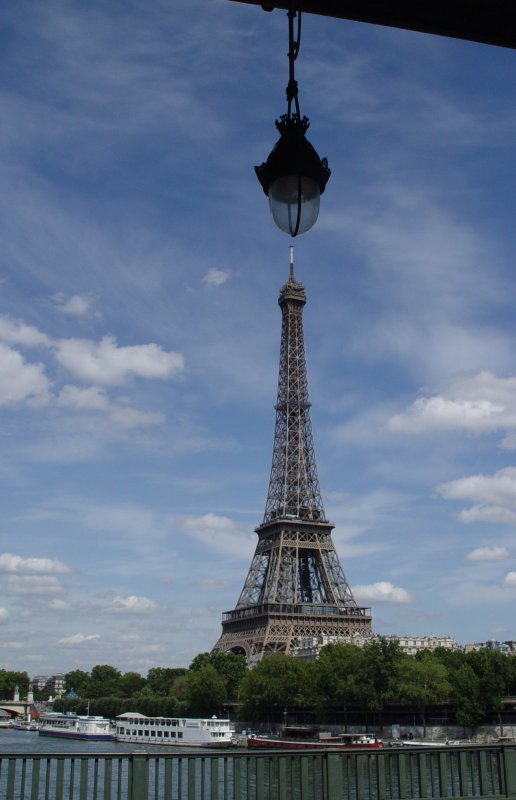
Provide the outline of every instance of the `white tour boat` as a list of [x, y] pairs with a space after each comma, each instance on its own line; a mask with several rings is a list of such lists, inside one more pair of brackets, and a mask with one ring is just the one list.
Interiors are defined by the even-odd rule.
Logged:
[[160, 745], [198, 747], [226, 747], [234, 744], [235, 729], [233, 724], [227, 719], [219, 719], [215, 717], [203, 719], [156, 717], [147, 717], [139, 713], [128, 712], [117, 717], [115, 721], [115, 739], [120, 742], [129, 742], [147, 745], [153, 744]]
[[96, 740], [114, 740], [114, 730], [110, 720], [100, 716], [81, 716], [67, 713], [48, 712], [41, 715], [39, 719], [39, 735], [95, 741]]

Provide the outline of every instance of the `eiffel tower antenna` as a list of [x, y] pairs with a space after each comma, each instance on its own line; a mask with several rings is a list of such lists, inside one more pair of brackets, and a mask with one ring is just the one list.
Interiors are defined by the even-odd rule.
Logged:
[[258, 544], [235, 610], [223, 613], [222, 634], [214, 648], [216, 652], [234, 651], [243, 653], [251, 666], [268, 653], [290, 653], [303, 642], [325, 638], [329, 640], [359, 641], [372, 636], [370, 610], [357, 605], [341, 565], [331, 537], [334, 525], [326, 519], [318, 478], [312, 429], [303, 330], [303, 311], [306, 301], [305, 287], [296, 280], [294, 269], [294, 249], [291, 244], [289, 280], [281, 289], [278, 302], [282, 313], [282, 325], [276, 418], [271, 472], [263, 522], [256, 529]]

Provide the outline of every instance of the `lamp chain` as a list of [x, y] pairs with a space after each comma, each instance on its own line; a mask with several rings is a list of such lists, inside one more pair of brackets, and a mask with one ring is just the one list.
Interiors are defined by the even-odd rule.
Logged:
[[[294, 3], [292, 3], [288, 12], [289, 28], [289, 50], [288, 54], [289, 62], [289, 81], [286, 91], [288, 106], [288, 119], [291, 119], [292, 113], [291, 114], [292, 101], [294, 101], [295, 107], [295, 112], [300, 119], [300, 112], [298, 94], [298, 85], [294, 73], [294, 64], [299, 52], [301, 40], [301, 11], [296, 12]], [[297, 34], [294, 38], [294, 23], [297, 15]]]

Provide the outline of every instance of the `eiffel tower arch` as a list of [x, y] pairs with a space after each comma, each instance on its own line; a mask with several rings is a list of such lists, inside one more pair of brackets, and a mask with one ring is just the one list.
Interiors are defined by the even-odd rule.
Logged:
[[303, 328], [303, 310], [306, 303], [305, 289], [294, 275], [293, 250], [291, 246], [290, 273], [287, 283], [281, 288], [278, 302], [282, 313], [282, 326], [276, 418], [270, 481], [263, 522], [256, 528], [258, 541], [249, 571], [235, 609], [223, 614], [221, 636], [213, 648], [214, 652], [236, 651], [244, 654], [249, 665], [257, 663], [266, 653], [289, 654], [301, 641], [326, 637], [332, 640], [361, 641], [372, 636], [370, 609], [356, 603], [337, 554], [331, 535], [334, 526], [325, 517], [317, 470], [311, 420]]

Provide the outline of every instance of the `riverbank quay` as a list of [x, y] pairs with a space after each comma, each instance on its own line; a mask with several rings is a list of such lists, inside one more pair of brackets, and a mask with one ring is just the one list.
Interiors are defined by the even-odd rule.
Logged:
[[489, 746], [476, 745], [430, 748], [407, 747], [368, 751], [262, 751], [258, 755], [245, 750], [198, 752], [170, 752], [136, 751], [129, 753], [26, 753], [0, 753], [0, 797], [4, 800], [404, 800], [426, 800], [487, 798], [516, 800], [516, 745], [497, 744]]

